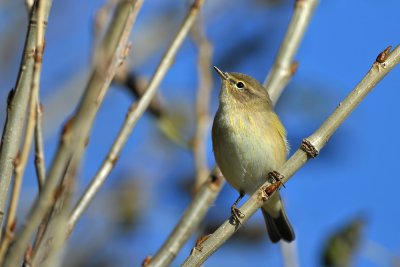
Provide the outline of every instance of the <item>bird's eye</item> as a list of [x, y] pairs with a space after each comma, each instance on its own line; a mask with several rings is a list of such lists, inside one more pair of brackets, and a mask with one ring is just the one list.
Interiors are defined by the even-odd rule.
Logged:
[[236, 87], [239, 89], [243, 89], [245, 86], [246, 85], [242, 82], [240, 81], [236, 83]]

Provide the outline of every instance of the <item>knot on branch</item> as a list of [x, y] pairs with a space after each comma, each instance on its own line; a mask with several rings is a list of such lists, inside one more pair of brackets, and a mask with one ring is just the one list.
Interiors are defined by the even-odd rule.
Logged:
[[205, 235], [200, 237], [196, 240], [195, 247], [193, 249], [191, 253], [191, 255], [194, 251], [193, 250], [196, 250], [200, 252], [201, 252], [203, 248], [202, 244], [212, 235], [208, 234], [210, 235]]
[[390, 53], [390, 51], [392, 47], [393, 46], [389, 46], [377, 56], [376, 61], [377, 63], [381, 63], [381, 64], [385, 62], [388, 57]]
[[301, 146], [301, 148], [309, 157], [314, 158], [319, 155], [319, 151], [315, 147], [308, 139], [303, 139]]
[[277, 190], [278, 190], [280, 186], [282, 183], [279, 181], [267, 186], [261, 188], [261, 200], [264, 201], [268, 200], [271, 195]]
[[218, 170], [214, 170], [209, 176], [209, 185], [211, 189], [215, 191], [219, 190], [223, 182], [224, 177], [223, 176], [219, 169]]
[[295, 76], [293, 75], [297, 72], [299, 63], [297, 62], [299, 61], [293, 61], [290, 66], [290, 75], [293, 76]]
[[281, 184], [284, 188], [286, 186], [283, 183], [284, 176], [278, 172], [276, 171], [272, 171], [268, 173], [268, 177], [273, 181], [273, 184], [278, 183], [279, 183], [279, 187]]
[[143, 261], [141, 266], [144, 267], [148, 266], [151, 262], [152, 257], [153, 256], [150, 255], [146, 256], [146, 257]]

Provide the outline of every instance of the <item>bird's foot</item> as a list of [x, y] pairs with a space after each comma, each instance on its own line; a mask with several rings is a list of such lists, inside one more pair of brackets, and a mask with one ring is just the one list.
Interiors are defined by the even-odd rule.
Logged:
[[237, 208], [237, 205], [244, 196], [244, 192], [240, 192], [240, 196], [239, 196], [231, 207], [231, 217], [234, 224], [237, 225], [241, 224], [241, 219], [242, 219], [246, 216], [239, 210], [241, 209]]

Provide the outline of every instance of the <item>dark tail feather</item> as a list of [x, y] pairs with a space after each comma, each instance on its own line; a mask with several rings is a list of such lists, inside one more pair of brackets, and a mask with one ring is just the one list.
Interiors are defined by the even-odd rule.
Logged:
[[263, 208], [262, 207], [262, 212], [264, 216], [266, 224], [269, 237], [273, 243], [276, 243], [282, 239], [286, 241], [286, 242], [290, 242], [294, 240], [295, 239], [295, 235], [292, 227], [284, 211], [282, 209], [280, 212], [278, 217], [276, 218], [271, 217], [271, 215]]

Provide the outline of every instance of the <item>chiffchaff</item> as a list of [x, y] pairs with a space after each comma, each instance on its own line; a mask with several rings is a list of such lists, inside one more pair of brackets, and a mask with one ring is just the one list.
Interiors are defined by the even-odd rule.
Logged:
[[[265, 182], [270, 172], [278, 169], [286, 160], [288, 149], [285, 130], [278, 117], [274, 111], [268, 93], [258, 81], [251, 77], [240, 73], [231, 73], [223, 72], [216, 67], [214, 67], [221, 77], [222, 85], [219, 97], [219, 107], [214, 119], [212, 130], [213, 149], [216, 161], [223, 175], [232, 186], [240, 192], [240, 196], [232, 207], [232, 215], [235, 220], [242, 216], [235, 206], [244, 194], [252, 194]], [[269, 236], [272, 242], [277, 242], [282, 239], [288, 242], [295, 240], [295, 235], [286, 215], [279, 193], [277, 191], [268, 202], [261, 208], [264, 216]]]

